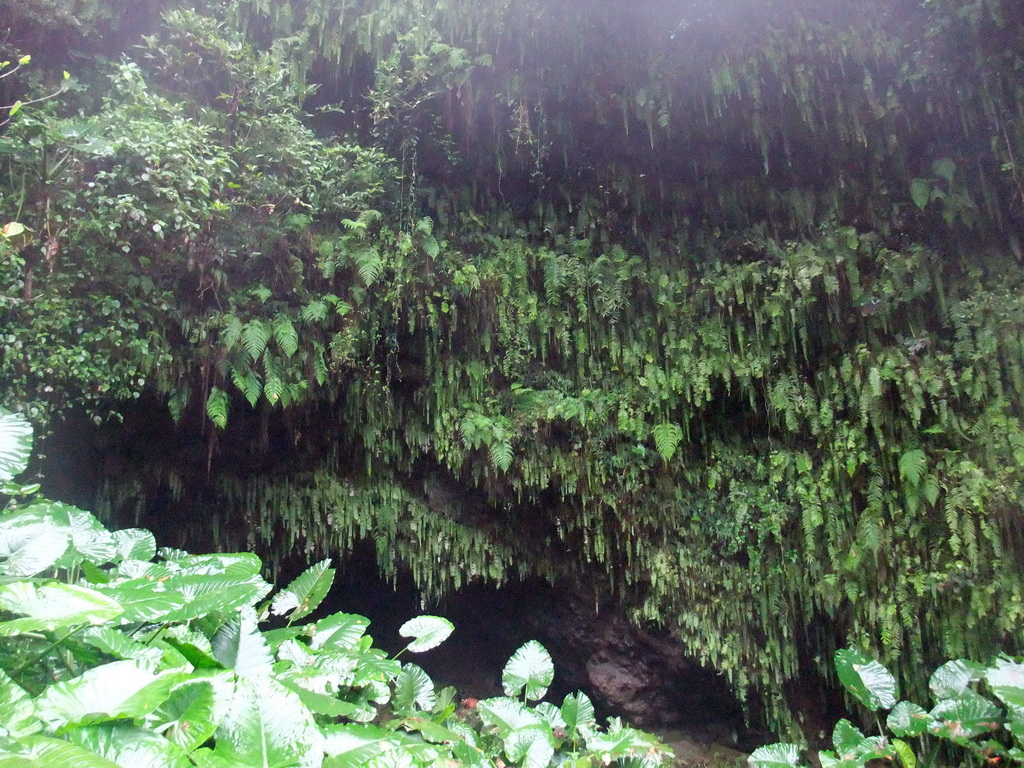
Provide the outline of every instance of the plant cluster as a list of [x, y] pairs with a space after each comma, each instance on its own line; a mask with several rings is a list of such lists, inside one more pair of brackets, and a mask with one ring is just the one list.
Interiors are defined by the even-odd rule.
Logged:
[[[875, 714], [878, 736], [865, 736], [850, 720], [843, 719], [838, 722], [832, 735], [834, 749], [817, 753], [821, 768], [856, 768], [883, 763], [908, 768], [933, 768], [937, 759], [972, 766], [994, 766], [1006, 761], [1017, 764], [1024, 763], [1024, 663], [1018, 658], [1002, 657], [988, 665], [961, 659], [946, 662], [932, 674], [928, 685], [935, 705], [928, 711], [912, 701], [900, 700], [897, 681], [882, 664], [859, 651], [848, 649], [837, 652], [834, 665], [840, 681], [858, 702]], [[752, 768], [795, 768], [801, 764], [798, 746], [793, 744], [777, 743], [758, 748], [748, 757]], [[879, 714], [890, 709], [883, 728]], [[941, 753], [944, 746], [949, 755]]]
[[[652, 737], [614, 720], [604, 729], [597, 724], [590, 700], [582, 693], [567, 696], [561, 706], [542, 701], [554, 676], [551, 658], [541, 644], [530, 641], [514, 654], [503, 671], [504, 696], [479, 701], [471, 712], [457, 711], [454, 688], [438, 689], [423, 669], [373, 648], [365, 617], [338, 612], [304, 623], [328, 593], [335, 573], [325, 559], [268, 599], [273, 587], [260, 576], [261, 559], [250, 553], [194, 555], [179, 550], [157, 549], [152, 533], [141, 529], [107, 530], [89, 512], [33, 496], [36, 489], [11, 482], [27, 463], [32, 430], [22, 418], [0, 411], [0, 481], [13, 497], [0, 516], [0, 766], [136, 767], [281, 768], [292, 766], [407, 768], [458, 764], [475, 768], [616, 765], [633, 768], [656, 768], [670, 753]], [[403, 624], [400, 634], [411, 639], [403, 652], [415, 653], [434, 649], [452, 633], [452, 623], [437, 616], [419, 616]]]

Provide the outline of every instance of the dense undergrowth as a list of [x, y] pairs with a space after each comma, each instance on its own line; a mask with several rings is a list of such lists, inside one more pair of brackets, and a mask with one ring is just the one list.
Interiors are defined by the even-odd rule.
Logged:
[[[207, 15], [144, 2], [131, 29], [118, 2], [87, 2], [74, 20], [30, 2], [13, 14], [9, 46], [35, 46], [32, 70], [74, 73], [65, 94], [18, 110], [0, 138], [3, 219], [26, 227], [0, 240], [0, 401], [43, 424], [75, 407], [108, 422], [141, 395], [161, 401], [202, 449], [175, 461], [153, 454], [106, 478], [98, 505], [110, 517], [149, 509], [159, 496], [212, 511], [208, 527], [221, 548], [258, 548], [271, 563], [295, 553], [320, 559], [372, 537], [385, 572], [407, 567], [430, 598], [477, 578], [595, 576], [641, 620], [657, 622], [778, 724], [790, 720], [783, 684], [807, 674], [833, 675], [826, 660], [848, 643], [877, 652], [912, 695], [925, 695], [925, 670], [948, 658], [1020, 651], [1024, 594], [1022, 520], [1024, 361], [1020, 237], [1024, 23], [1014, 2], [797, 3], [695, 3], [666, 27], [662, 2], [627, 20], [613, 9], [539, 0], [503, 4], [348, 2], [214, 4]], [[39, 42], [57, 31], [79, 57], [65, 62]]]
[[260, 558], [250, 553], [197, 555], [156, 546], [152, 533], [142, 529], [107, 530], [91, 513], [37, 496], [38, 486], [20, 486], [11, 480], [27, 466], [32, 428], [21, 418], [0, 410], [0, 482], [10, 498], [0, 517], [0, 766], [123, 767], [287, 768], [291, 766], [402, 768], [456, 764], [486, 768], [509, 763], [528, 768], [556, 765], [654, 768], [672, 755], [657, 739], [614, 720], [600, 727], [585, 693], [569, 694], [560, 706], [543, 701], [555, 674], [549, 653], [535, 640], [523, 645], [506, 664], [502, 678], [505, 696], [476, 701], [472, 709], [458, 711], [454, 688], [439, 689], [417, 664], [399, 662], [398, 655], [431, 650], [447, 639], [455, 627], [442, 617], [419, 615], [398, 630], [410, 643], [393, 658], [374, 648], [363, 616], [337, 612], [304, 622], [329, 593], [335, 573], [325, 559], [268, 598], [274, 587], [262, 579]]

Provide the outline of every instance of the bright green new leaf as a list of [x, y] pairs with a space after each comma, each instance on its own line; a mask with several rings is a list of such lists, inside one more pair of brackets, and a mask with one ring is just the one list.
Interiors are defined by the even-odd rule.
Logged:
[[566, 723], [566, 738], [576, 740], [578, 728], [591, 728], [596, 722], [594, 707], [588, 696], [583, 692], [566, 695], [561, 708], [561, 714]]
[[503, 671], [502, 682], [503, 690], [507, 696], [519, 696], [521, 692], [525, 700], [537, 700], [544, 696], [553, 679], [554, 671], [552, 659], [546, 649], [538, 641], [528, 641], [516, 651], [507, 663]]
[[330, 566], [330, 559], [326, 559], [308, 568], [275, 597], [271, 606], [271, 613], [282, 616], [290, 612], [289, 623], [293, 622], [306, 616], [316, 609], [329, 591], [333, 583], [335, 572]]
[[429, 615], [423, 615], [409, 620], [400, 627], [399, 632], [400, 636], [413, 638], [406, 650], [415, 653], [430, 650], [438, 646], [448, 638], [454, 630], [454, 625], [449, 621], [441, 617]]
[[922, 211], [926, 208], [931, 199], [932, 184], [927, 180], [920, 178], [914, 178], [910, 184], [910, 191], [911, 197], [916, 207]]
[[899, 739], [893, 739], [892, 744], [899, 758], [900, 763], [903, 768], [916, 768], [917, 764], [916, 756], [912, 748], [905, 742]]
[[477, 711], [484, 723], [497, 729], [498, 734], [503, 737], [516, 729], [533, 725], [539, 725], [543, 723], [540, 717], [519, 701], [509, 698], [497, 697], [477, 702]]
[[92, 587], [98, 592], [117, 602], [123, 609], [122, 619], [127, 623], [162, 621], [169, 615], [185, 607], [187, 602], [186, 598], [181, 592], [168, 587], [163, 581], [140, 578], [123, 581], [110, 585], [96, 585]]
[[666, 462], [671, 460], [675, 454], [678, 446], [683, 439], [684, 435], [680, 426], [673, 423], [661, 423], [654, 426], [652, 431], [656, 447], [659, 453]]
[[0, 586], [0, 608], [22, 616], [0, 623], [0, 636], [11, 636], [34, 631], [48, 631], [60, 628], [72, 628], [84, 624], [101, 624], [119, 616], [124, 611], [118, 603], [93, 589], [55, 582], [39, 584], [28, 582], [16, 582]]
[[0, 483], [8, 482], [26, 469], [32, 446], [32, 428], [28, 421], [20, 415], [11, 413], [0, 409]]
[[862, 653], [852, 649], [846, 649], [836, 652], [835, 665], [841, 683], [865, 706], [873, 711], [884, 708], [889, 709], [896, 704], [898, 693], [896, 680], [884, 666]]

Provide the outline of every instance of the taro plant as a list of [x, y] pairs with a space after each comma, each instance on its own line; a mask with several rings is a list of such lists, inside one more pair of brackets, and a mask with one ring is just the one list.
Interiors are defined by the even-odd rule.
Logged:
[[[570, 760], [580, 768], [601, 762], [656, 767], [669, 753], [652, 737], [613, 721], [607, 729], [598, 728], [590, 702], [583, 693], [567, 697], [561, 707], [539, 702], [554, 676], [550, 656], [538, 642], [526, 643], [510, 660], [503, 675], [506, 696], [482, 701], [474, 715], [456, 711], [454, 688], [439, 690], [421, 668], [375, 649], [364, 617], [338, 612], [305, 623], [329, 592], [335, 575], [327, 559], [314, 565], [269, 599], [273, 587], [261, 577], [262, 562], [252, 553], [198, 555], [157, 547], [151, 532], [140, 529], [109, 531], [89, 512], [37, 497], [38, 487], [11, 482], [25, 467], [31, 450], [31, 430], [23, 418], [0, 411], [0, 491], [10, 499], [0, 515], [0, 768], [35, 765], [75, 768], [166, 766], [173, 768], [415, 767], [448, 764], [537, 768]], [[403, 624], [399, 633], [411, 640], [402, 653], [426, 652], [447, 639], [454, 626], [439, 616], [419, 616]]]
[[[878, 735], [867, 736], [846, 718], [836, 724], [832, 736], [834, 749], [819, 751], [818, 758], [822, 768], [859, 768], [875, 761], [901, 765], [905, 768], [933, 768], [946, 746], [961, 764], [994, 766], [1003, 761], [1024, 763], [1024, 662], [1005, 656], [988, 665], [960, 659], [947, 662], [935, 670], [928, 683], [935, 703], [930, 710], [910, 701], [900, 699], [896, 678], [881, 664], [856, 649], [839, 650], [835, 657], [835, 668], [844, 687], [856, 700], [874, 714]], [[794, 768], [801, 764], [800, 751], [796, 744], [777, 743], [758, 748], [748, 759], [753, 768]], [[890, 711], [883, 726], [880, 714], [886, 710]]]

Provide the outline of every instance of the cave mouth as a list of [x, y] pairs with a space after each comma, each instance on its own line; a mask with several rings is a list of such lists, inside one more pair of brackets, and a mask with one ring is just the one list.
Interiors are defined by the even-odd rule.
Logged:
[[660, 732], [683, 732], [695, 739], [738, 745], [746, 732], [741, 705], [722, 676], [685, 656], [679, 643], [663, 630], [635, 626], [619, 606], [604, 600], [598, 602], [577, 586], [550, 583], [540, 578], [515, 579], [499, 586], [483, 582], [469, 583], [434, 605], [424, 605], [409, 575], [403, 575], [393, 584], [380, 577], [371, 546], [360, 547], [339, 566], [336, 583], [323, 608], [361, 614], [371, 620], [370, 632], [380, 647], [393, 654], [406, 645], [397, 630], [409, 618], [426, 612], [450, 619], [457, 629], [444, 644], [428, 652], [402, 658], [420, 665], [439, 685], [453, 685], [463, 700], [502, 695], [501, 674], [507, 659], [527, 640], [537, 640], [551, 653], [556, 675], [546, 698], [555, 703], [579, 689], [590, 697], [600, 718], [620, 716], [630, 725]]

